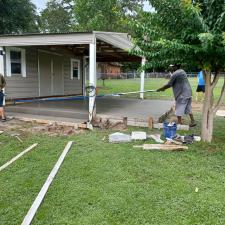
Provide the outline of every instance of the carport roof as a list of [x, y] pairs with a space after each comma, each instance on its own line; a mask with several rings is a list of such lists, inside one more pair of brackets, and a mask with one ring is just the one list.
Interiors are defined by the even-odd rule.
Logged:
[[130, 35], [127, 33], [105, 32], [95, 31], [90, 32], [84, 32], [62, 33], [50, 33], [46, 34], [40, 33], [29, 34], [13, 35], [4, 35], [0, 36], [0, 46], [33, 46], [56, 45], [67, 45], [84, 44], [88, 44], [93, 43], [95, 39], [103, 41], [116, 47], [120, 48], [124, 50], [130, 50], [133, 46]]
[[74, 52], [78, 55], [83, 55], [89, 51], [88, 45], [96, 41], [97, 47], [97, 60], [104, 62], [124, 62], [133, 61], [140, 62], [141, 57], [128, 54], [128, 53], [134, 46], [131, 40], [131, 36], [127, 33], [108, 32], [94, 31], [89, 32], [84, 32], [62, 33], [49, 33], [45, 34], [41, 33], [30, 34], [12, 35], [4, 35], [0, 36], [0, 46], [7, 47], [14, 46], [12, 47], [29, 46], [65, 46], [68, 48], [72, 47]]

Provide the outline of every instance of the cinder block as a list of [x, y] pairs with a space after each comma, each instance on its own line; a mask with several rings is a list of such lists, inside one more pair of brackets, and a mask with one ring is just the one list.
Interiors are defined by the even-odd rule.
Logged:
[[132, 132], [131, 137], [132, 140], [146, 140], [147, 138], [146, 132], [143, 132], [140, 131], [136, 132]]
[[112, 143], [126, 142], [130, 142], [131, 140], [131, 136], [129, 135], [117, 132], [116, 133], [112, 133], [114, 134], [109, 135], [109, 142]]

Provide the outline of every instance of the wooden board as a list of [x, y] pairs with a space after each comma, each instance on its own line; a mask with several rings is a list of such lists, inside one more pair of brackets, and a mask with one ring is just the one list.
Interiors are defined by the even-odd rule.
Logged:
[[145, 144], [141, 146], [132, 146], [135, 148], [142, 148], [144, 150], [155, 150], [170, 151], [177, 151], [188, 150], [188, 147], [187, 146], [183, 146], [171, 144]]
[[39, 144], [36, 143], [34, 144], [22, 152], [20, 153], [9, 161], [0, 167], [0, 171], [4, 170], [6, 168], [21, 157], [25, 154], [32, 150], [34, 148]]
[[24, 219], [21, 225], [30, 225], [36, 213], [44, 198], [48, 190], [48, 189], [52, 182], [65, 158], [73, 143], [71, 140], [66, 146], [58, 160], [53, 168], [46, 181], [39, 193], [32, 205]]

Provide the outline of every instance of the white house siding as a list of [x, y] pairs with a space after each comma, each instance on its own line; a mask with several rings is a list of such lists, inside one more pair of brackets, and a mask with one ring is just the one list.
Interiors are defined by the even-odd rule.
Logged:
[[26, 48], [26, 77], [22, 77], [21, 75], [12, 75], [11, 77], [5, 76], [7, 85], [6, 87], [6, 91], [7, 99], [18, 98], [26, 98], [37, 97], [39, 93], [38, 92], [38, 62], [37, 53], [36, 49], [32, 48]]
[[80, 80], [76, 79], [71, 79], [71, 58], [67, 57], [68, 58], [65, 58], [63, 63], [64, 79], [64, 93], [65, 95], [82, 94], [82, 79], [83, 75], [82, 70], [82, 60], [78, 58], [74, 57], [75, 59], [79, 59], [80, 61], [80, 71], [81, 71], [80, 75]]
[[[21, 75], [12, 75], [11, 77], [5, 76], [7, 85], [6, 89], [7, 100], [13, 99], [26, 98], [39, 97], [39, 91], [38, 68], [38, 49], [41, 48], [34, 47], [25, 47], [26, 51], [26, 77], [22, 77]], [[62, 61], [63, 82], [64, 82], [62, 91], [63, 95], [67, 95], [82, 94], [82, 79], [83, 75], [82, 68], [82, 60], [74, 56], [68, 52], [60, 51], [53, 51], [56, 53], [62, 54], [63, 62]], [[78, 59], [80, 60], [80, 80], [76, 79], [71, 79], [71, 58]], [[51, 54], [48, 56], [51, 57]]]

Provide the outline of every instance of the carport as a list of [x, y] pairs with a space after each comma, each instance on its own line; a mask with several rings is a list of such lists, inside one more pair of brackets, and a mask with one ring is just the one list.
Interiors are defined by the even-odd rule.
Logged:
[[[127, 117], [128, 123], [132, 124], [135, 122], [139, 124], [147, 124], [149, 117], [151, 117], [156, 121], [166, 112], [170, 110], [173, 105], [173, 101], [161, 100], [153, 100], [145, 99], [143, 100], [131, 98], [103, 97], [96, 97], [96, 105], [98, 106], [96, 111], [99, 118], [103, 118], [112, 120], [117, 121], [122, 121], [124, 117]], [[75, 121], [81, 123], [88, 120], [89, 114], [88, 115], [89, 100], [84, 98], [84, 99], [71, 100], [47, 101], [30, 102], [30, 103], [16, 105], [7, 107], [7, 112], [14, 116], [18, 117], [30, 117], [40, 119], [46, 119], [58, 121], [75, 122]]]
[[[63, 58], [65, 53], [73, 55], [82, 59], [78, 66], [82, 68], [80, 76], [82, 81], [82, 93], [78, 94], [86, 95], [85, 87], [87, 86], [91, 87], [88, 104], [89, 118], [89, 122], [95, 114], [96, 103], [95, 105], [96, 87], [96, 62], [139, 62], [144, 64], [146, 59], [128, 54], [133, 46], [130, 35], [124, 33], [102, 32], [93, 31], [93, 32], [72, 33], [60, 34], [35, 34], [13, 35], [8, 35], [0, 36], [0, 72], [3, 73], [7, 80], [7, 84], [5, 92], [7, 95], [6, 100], [25, 99], [34, 99], [46, 97], [59, 97], [61, 96], [72, 95], [73, 93], [63, 91], [64, 86], [60, 85], [63, 80], [50, 70], [45, 69], [45, 76], [50, 78], [42, 81], [40, 74], [43, 69], [39, 67], [41, 62], [45, 62], [46, 66], [53, 67], [61, 62], [56, 60], [60, 57]], [[21, 74], [16, 74], [12, 75], [13, 70], [11, 67], [18, 63], [18, 59], [10, 62], [12, 57], [11, 50], [14, 51], [19, 52], [21, 59]], [[33, 59], [32, 81], [30, 77], [31, 71], [29, 68], [28, 62], [33, 56], [33, 54], [37, 58]], [[144, 70], [141, 75], [140, 91], [144, 92]], [[53, 65], [53, 55], [47, 63], [48, 57], [43, 58], [43, 54], [54, 55], [55, 60]], [[88, 59], [88, 72], [85, 72], [85, 64]], [[26, 51], [31, 51], [36, 52], [29, 55]], [[144, 95], [142, 92], [139, 97], [143, 99]], [[67, 78], [68, 87], [70, 83]], [[37, 65], [37, 70], [33, 68]], [[19, 47], [22, 49], [20, 53]]]

